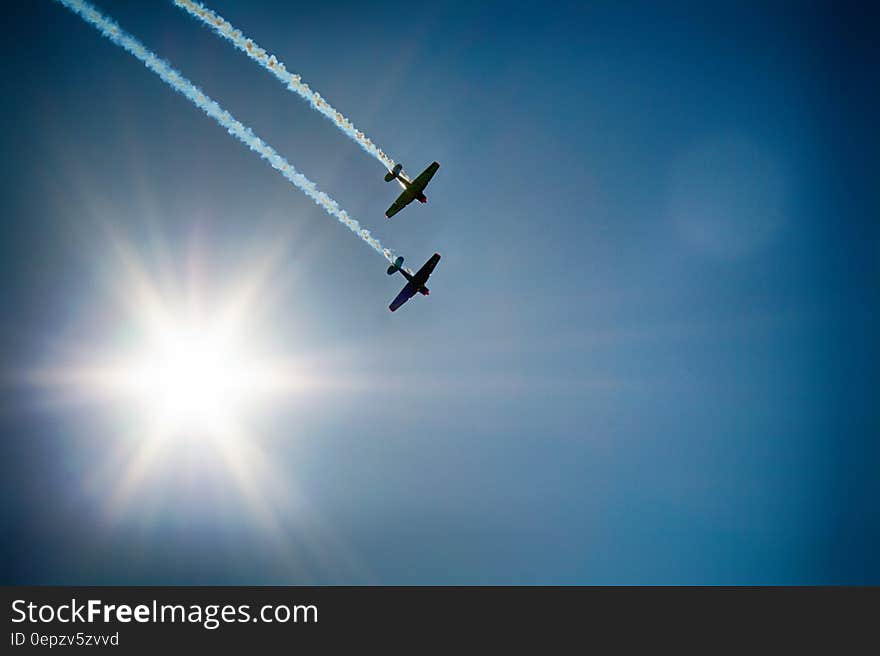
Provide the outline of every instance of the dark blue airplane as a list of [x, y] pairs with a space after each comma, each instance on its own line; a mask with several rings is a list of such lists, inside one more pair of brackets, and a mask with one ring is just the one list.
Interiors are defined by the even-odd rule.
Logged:
[[440, 254], [436, 253], [414, 274], [411, 274], [402, 268], [404, 257], [397, 257], [393, 264], [387, 268], [388, 275], [392, 275], [399, 271], [408, 281], [406, 285], [388, 307], [393, 312], [406, 302], [418, 292], [426, 296], [429, 294], [429, 290], [425, 285], [433, 270], [441, 258]]

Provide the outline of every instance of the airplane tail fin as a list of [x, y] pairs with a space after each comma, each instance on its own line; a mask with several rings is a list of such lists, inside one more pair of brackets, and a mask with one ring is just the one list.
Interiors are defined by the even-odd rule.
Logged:
[[387, 275], [392, 275], [402, 268], [404, 259], [401, 255], [395, 259], [394, 263], [389, 266], [387, 270]]
[[390, 182], [399, 176], [399, 174], [402, 169], [402, 164], [396, 164], [394, 168], [385, 175], [383, 179], [387, 182]]

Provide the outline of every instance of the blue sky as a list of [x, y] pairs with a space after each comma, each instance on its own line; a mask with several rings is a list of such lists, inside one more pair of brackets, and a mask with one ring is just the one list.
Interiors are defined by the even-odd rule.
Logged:
[[[3, 583], [275, 584], [620, 583], [768, 584], [880, 582], [878, 495], [876, 197], [869, 136], [875, 59], [865, 16], [839, 5], [793, 4], [531, 3], [326, 4], [211, 2], [213, 8], [287, 64], [413, 174], [439, 160], [427, 205], [411, 206], [389, 223], [382, 217], [396, 190], [381, 181], [382, 167], [277, 81], [171, 4], [103, 2], [97, 5], [248, 125], [413, 266], [441, 251], [429, 298], [416, 298], [393, 316], [386, 308], [403, 281], [385, 276], [383, 260], [143, 66], [55, 2], [27, 3], [10, 16], [3, 77], [3, 211], [0, 423]], [[117, 505], [120, 444], [123, 409], [67, 402], [20, 374], [131, 334], [113, 291], [119, 273], [112, 240], [126, 243], [158, 286], [172, 294], [189, 288], [194, 260], [210, 296], [216, 296], [281, 245], [254, 319], [273, 352], [306, 359], [341, 385], [293, 396], [254, 418], [252, 446], [268, 460], [276, 477], [259, 483], [274, 529], [256, 516], [207, 445], [189, 447], [147, 471], [141, 485]]]

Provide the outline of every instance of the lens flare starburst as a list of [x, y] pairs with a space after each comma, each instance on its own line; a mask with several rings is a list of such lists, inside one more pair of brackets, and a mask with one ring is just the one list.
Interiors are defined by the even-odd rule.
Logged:
[[[277, 343], [264, 327], [266, 311], [274, 299], [267, 283], [284, 254], [284, 239], [260, 249], [261, 258], [225, 285], [217, 282], [222, 276], [206, 274], [194, 252], [180, 253], [176, 261], [185, 263], [188, 272], [162, 270], [151, 273], [127, 242], [112, 237], [112, 247], [104, 251], [118, 254], [108, 280], [118, 302], [100, 310], [101, 322], [88, 321], [89, 342], [52, 355], [53, 365], [30, 370], [29, 381], [66, 405], [73, 403], [104, 410], [94, 414], [110, 418], [116, 434], [108, 435], [108, 460], [121, 464], [112, 493], [107, 496], [111, 518], [125, 515], [135, 497], [152, 494], [143, 486], [159, 481], [180, 462], [189, 459], [202, 464], [186, 473], [217, 481], [218, 476], [239, 491], [253, 518], [272, 531], [277, 528], [270, 488], [284, 478], [262, 447], [263, 438], [255, 428], [267, 414], [283, 410], [300, 396], [318, 393], [334, 383], [318, 373], [312, 358], [279, 353], [272, 345]], [[218, 463], [222, 471], [207, 471]]]
[[109, 363], [104, 368], [104, 392], [129, 400], [147, 422], [152, 423], [157, 430], [179, 437], [207, 438], [222, 436], [228, 426], [244, 424], [249, 412], [294, 382], [294, 372], [282, 370], [249, 348], [246, 337], [212, 318], [188, 318], [182, 320], [166, 317], [136, 352]]

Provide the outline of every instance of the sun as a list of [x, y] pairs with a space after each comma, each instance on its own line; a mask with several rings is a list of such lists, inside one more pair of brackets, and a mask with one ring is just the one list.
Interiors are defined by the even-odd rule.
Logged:
[[319, 404], [328, 390], [345, 383], [327, 372], [320, 355], [291, 348], [297, 343], [294, 326], [278, 321], [278, 285], [274, 283], [288, 241], [279, 237], [269, 242], [258, 241], [253, 260], [242, 256], [235, 271], [212, 266], [209, 252], [185, 246], [176, 258], [161, 258], [149, 267], [128, 240], [114, 240], [102, 251], [118, 255], [107, 259], [106, 294], [97, 297], [96, 312], [83, 317], [79, 336], [60, 344], [46, 355], [46, 364], [24, 371], [25, 378], [51, 403], [88, 407], [88, 423], [100, 431], [101, 451], [108, 468], [101, 495], [110, 519], [120, 518], [152, 495], [175, 494], [177, 483], [190, 495], [192, 481], [224, 481], [222, 490], [237, 489], [253, 520], [272, 534], [277, 530], [275, 491], [286, 483], [266, 445], [275, 444], [277, 417], [288, 417], [291, 408]]
[[240, 426], [246, 422], [250, 413], [278, 392], [285, 380], [291, 378], [291, 372], [283, 372], [249, 348], [246, 338], [215, 318], [173, 320], [167, 319], [133, 353], [111, 364], [108, 368], [107, 382], [114, 386], [116, 394], [127, 398], [145, 421], [153, 425], [154, 430], [180, 438], [206, 438], [217, 437], [227, 432], [231, 426]]
[[234, 285], [207, 293], [201, 284], [185, 285], [186, 291], [163, 289], [139, 267], [132, 267], [120, 296], [124, 300], [122, 339], [113, 341], [99, 354], [92, 354], [82, 365], [64, 367], [65, 382], [87, 394], [128, 408], [130, 424], [138, 427], [138, 432], [160, 439], [220, 439], [229, 435], [245, 433], [250, 420], [261, 408], [290, 394], [308, 383], [304, 372], [293, 370], [290, 357], [281, 357], [267, 349], [266, 335], [256, 328], [253, 321], [261, 286], [255, 283], [253, 275]]
[[177, 259], [184, 264], [183, 270], [148, 267], [129, 242], [118, 238], [112, 242], [117, 258], [108, 280], [116, 302], [105, 307], [113, 308], [114, 321], [94, 334], [93, 343], [80, 351], [74, 361], [61, 362], [40, 374], [40, 383], [62, 389], [87, 402], [105, 402], [119, 414], [131, 433], [140, 435], [147, 441], [167, 443], [169, 447], [190, 439], [221, 441], [230, 436], [251, 435], [252, 424], [273, 406], [281, 406], [310, 385], [310, 368], [303, 364], [303, 354], [279, 353], [276, 345], [292, 343], [289, 334], [279, 343], [278, 323], [272, 310], [273, 288], [268, 284], [284, 254], [282, 238], [259, 249], [260, 257], [254, 261], [243, 260], [238, 271], [216, 272], [197, 247], [186, 248]]

